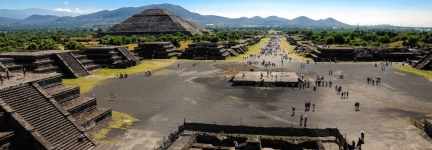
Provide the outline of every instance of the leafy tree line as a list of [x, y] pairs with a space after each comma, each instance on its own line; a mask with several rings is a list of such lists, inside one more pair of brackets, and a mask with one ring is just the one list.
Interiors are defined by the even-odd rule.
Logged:
[[174, 46], [179, 47], [181, 46], [181, 41], [192, 40], [195, 42], [201, 42], [206, 41], [210, 42], [231, 41], [238, 41], [246, 35], [252, 35], [263, 34], [267, 31], [253, 30], [223, 30], [215, 29], [212, 35], [197, 35], [190, 37], [180, 32], [174, 34], [170, 34], [155, 36], [139, 36], [135, 35], [129, 36], [110, 36], [108, 35], [98, 39], [88, 38], [104, 31], [100, 28], [95, 30], [91, 29], [36, 29], [32, 30], [28, 29], [24, 30], [8, 31], [0, 31], [0, 52], [24, 50], [60, 50], [59, 44], [64, 45], [64, 49], [71, 50], [81, 50], [86, 48], [85, 45], [79, 42], [86, 42], [94, 40], [98, 40], [100, 44], [107, 45], [121, 45], [133, 43], [161, 41], [171, 42]]
[[51, 30], [22, 30], [16, 31], [0, 32], [0, 51], [5, 51], [28, 50], [60, 50], [58, 44], [64, 44], [69, 41], [73, 37], [85, 37], [97, 34], [95, 31], [86, 29], [74, 30], [57, 30], [53, 29]]
[[389, 44], [389, 43], [401, 41], [403, 46], [416, 46], [424, 48], [431, 47], [432, 45], [432, 32], [423, 32], [411, 30], [410, 31], [390, 30], [380, 30], [376, 29], [370, 30], [359, 30], [355, 30], [345, 31], [331, 31], [323, 30], [319, 31], [315, 30], [289, 30], [284, 33], [291, 34], [299, 34], [304, 36], [304, 39], [314, 41], [318, 43], [333, 44], [353, 46], [385, 46]]

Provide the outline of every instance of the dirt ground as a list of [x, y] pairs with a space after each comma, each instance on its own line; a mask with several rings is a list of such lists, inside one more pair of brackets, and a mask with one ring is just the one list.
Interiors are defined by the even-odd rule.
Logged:
[[[192, 67], [192, 62], [184, 62], [174, 63], [170, 66], [153, 71], [154, 76], [146, 77], [144, 73], [132, 75], [126, 79], [110, 79], [88, 92], [86, 96], [95, 95], [100, 106], [128, 114], [140, 120], [127, 129], [112, 130], [102, 141], [117, 141], [112, 144], [102, 144], [96, 149], [151, 149], [161, 144], [163, 138], [183, 123], [184, 119], [188, 122], [213, 123], [231, 125], [238, 125], [242, 117], [242, 125], [285, 127], [293, 125], [299, 127], [299, 114], [308, 116], [308, 128], [332, 128], [337, 127], [349, 139], [358, 139], [361, 130], [366, 132], [364, 149], [392, 149], [396, 150], [417, 149], [432, 149], [432, 144], [422, 138], [420, 130], [408, 123], [412, 118], [416, 119], [425, 118], [430, 115], [432, 106], [431, 82], [421, 76], [395, 69], [394, 66], [402, 64], [393, 63], [393, 66], [387, 66], [385, 72], [369, 63], [355, 63], [351, 62], [306, 64], [305, 69], [299, 66], [306, 63], [301, 61], [284, 62], [283, 67], [279, 57], [266, 56], [260, 58], [275, 61], [277, 67], [264, 68], [260, 66], [244, 66], [245, 62], [235, 63], [211, 62], [200, 62], [199, 66]], [[309, 80], [315, 79], [316, 75], [321, 75], [335, 84], [342, 85], [344, 91], [349, 91], [349, 99], [341, 99], [333, 87], [318, 87], [316, 92], [311, 88], [304, 89], [277, 87], [266, 90], [261, 88], [245, 86], [233, 86], [225, 80], [225, 76], [231, 76], [240, 71], [256, 70], [261, 69], [266, 70], [283, 71], [293, 71]], [[382, 83], [376, 86], [366, 83], [366, 77], [382, 77]], [[315, 111], [304, 111], [304, 104], [308, 101], [316, 104]], [[113, 92], [117, 93], [117, 101], [108, 100]], [[354, 102], [360, 102], [360, 111], [354, 111]], [[291, 116], [291, 106], [296, 106], [296, 114]], [[338, 79], [338, 75], [342, 73], [346, 75], [344, 79]], [[333, 71], [333, 75], [328, 75], [329, 70]]]

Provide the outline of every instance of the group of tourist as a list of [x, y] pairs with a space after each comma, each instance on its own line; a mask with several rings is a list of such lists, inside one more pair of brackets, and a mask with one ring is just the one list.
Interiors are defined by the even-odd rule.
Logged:
[[199, 62], [194, 62], [196, 63], [193, 63], [192, 67], [199, 66]]
[[300, 125], [301, 127], [303, 123], [304, 127], [307, 127], [307, 118], [308, 120], [307, 115], [304, 115], [304, 125], [303, 122], [303, 116], [301, 113], [300, 118]]
[[367, 81], [368, 85], [370, 83], [372, 83], [373, 86], [375, 86], [375, 83], [378, 87], [378, 83], [381, 83], [381, 77], [377, 76], [376, 80], [373, 79], [369, 77], [368, 76]]
[[128, 76], [128, 74], [126, 73], [122, 74], [122, 73], [118, 76], [116, 73], [115, 78], [124, 79], [122, 78], [127, 78]]
[[111, 99], [109, 100], [116, 100], [116, 93], [111, 93]]
[[151, 74], [151, 70], [149, 70], [145, 72], [145, 76], [149, 77], [149, 76], [153, 75]]
[[[311, 102], [305, 102], [305, 111], [310, 111], [311, 104], [309, 103]], [[312, 106], [313, 108], [313, 112], [315, 107], [315, 102]]]
[[5, 78], [7, 78], [9, 81], [10, 77], [12, 77], [9, 70], [6, 70], [6, 75], [2, 74], [0, 74], [0, 84], [3, 84]]

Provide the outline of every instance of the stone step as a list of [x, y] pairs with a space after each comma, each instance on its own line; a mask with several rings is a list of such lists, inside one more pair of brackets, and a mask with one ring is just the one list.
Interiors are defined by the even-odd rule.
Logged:
[[11, 71], [9, 72], [22, 72], [22, 65], [17, 65], [13, 64], [13, 65], [6, 66], [7, 69]]
[[86, 67], [86, 68], [89, 72], [94, 71], [95, 71], [101, 68], [101, 66], [97, 65], [89, 65], [87, 66]]
[[81, 64], [86, 65], [84, 66], [90, 65], [94, 63], [93, 60], [86, 60], [88, 59], [80, 61]]
[[34, 69], [33, 72], [34, 73], [47, 73], [56, 72], [60, 69], [56, 66], [49, 66], [51, 67], [46, 67]]
[[[111, 109], [99, 108], [96, 109], [90, 112], [86, 112], [74, 117], [75, 121], [76, 119], [77, 124], [81, 125], [87, 130], [89, 130], [96, 126], [96, 125], [101, 123], [109, 118], [111, 118]], [[94, 122], [94, 124], [91, 124], [91, 122]]]
[[90, 111], [96, 108], [96, 100], [95, 98], [83, 97], [79, 97], [62, 104], [63, 108], [69, 112], [72, 116], [76, 116], [82, 113]]
[[53, 96], [54, 99], [61, 104], [62, 103], [66, 102], [80, 96], [80, 91], [79, 87], [75, 86], [77, 87], [68, 86], [64, 86], [64, 87], [55, 88], [49, 91], [47, 91], [48, 94]]

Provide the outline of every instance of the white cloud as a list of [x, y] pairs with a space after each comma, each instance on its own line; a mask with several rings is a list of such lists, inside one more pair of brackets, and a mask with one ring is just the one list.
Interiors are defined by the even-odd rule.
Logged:
[[53, 10], [56, 10], [54, 11], [67, 12], [72, 12], [70, 9], [66, 8], [57, 8]]
[[82, 11], [79, 9], [79, 8], [75, 8], [75, 11], [78, 13], [86, 13]]
[[68, 2], [63, 2], [67, 5], [68, 5]]

